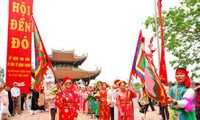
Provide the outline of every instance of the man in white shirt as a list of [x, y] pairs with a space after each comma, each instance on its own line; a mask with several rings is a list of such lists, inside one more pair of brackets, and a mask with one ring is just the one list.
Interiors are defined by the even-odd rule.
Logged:
[[119, 85], [120, 81], [121, 80], [117, 79], [114, 81], [115, 89], [113, 91], [112, 102], [113, 100], [114, 106], [114, 120], [118, 120], [118, 109], [116, 101], [116, 95], [119, 90]]
[[17, 110], [17, 113], [20, 114], [21, 114], [20, 105], [20, 93], [21, 95], [20, 90], [17, 86], [17, 82], [15, 82], [13, 83], [14, 87], [11, 89], [11, 93], [13, 101], [13, 114], [14, 116], [16, 111], [14, 110]]
[[114, 102], [112, 98], [113, 96], [114, 89], [116, 88], [114, 84], [112, 87], [112, 88], [109, 89], [107, 93], [107, 102], [110, 108], [110, 112], [111, 120], [114, 120]]

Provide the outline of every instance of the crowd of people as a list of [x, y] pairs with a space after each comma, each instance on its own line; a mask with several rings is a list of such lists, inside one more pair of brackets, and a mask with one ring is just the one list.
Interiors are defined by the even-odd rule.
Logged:
[[[132, 88], [126, 86], [127, 83], [124, 81], [116, 80], [114, 84], [110, 88], [107, 83], [100, 81], [95, 85], [91, 85], [91, 84], [86, 87], [78, 87], [74, 84], [73, 83], [73, 79], [69, 77], [67, 77], [63, 79], [63, 85], [62, 89], [57, 95], [55, 99], [55, 104], [59, 109], [59, 120], [63, 120], [67, 118], [69, 119], [67, 120], [73, 120], [77, 119], [79, 109], [83, 114], [89, 114], [92, 118], [102, 120], [114, 120], [114, 117], [118, 118], [118, 120], [133, 120], [134, 118], [133, 109], [134, 111], [133, 103], [132, 99], [136, 97], [136, 93], [132, 90]], [[114, 114], [115, 111], [118, 114]]]
[[[34, 115], [38, 112], [49, 111], [50, 113], [51, 120], [77, 120], [78, 114], [80, 113], [88, 115], [93, 119], [102, 120], [134, 120], [134, 103], [133, 98], [137, 98], [138, 104], [140, 108], [139, 113], [141, 114], [141, 118], [136, 118], [138, 119], [145, 120], [149, 105], [152, 111], [157, 111], [154, 107], [156, 103], [159, 107], [159, 114], [162, 116], [163, 120], [200, 120], [200, 85], [197, 83], [195, 87], [191, 88], [191, 82], [186, 69], [182, 68], [178, 68], [176, 71], [175, 76], [177, 84], [169, 87], [165, 86], [164, 81], [161, 81], [162, 84], [169, 97], [167, 101], [165, 101], [169, 103], [164, 105], [162, 103], [158, 103], [150, 98], [148, 96], [144, 89], [140, 89], [139, 91], [134, 91], [134, 89], [129, 86], [126, 81], [120, 80], [119, 79], [115, 80], [113, 84], [109, 85], [105, 82], [99, 81], [95, 84], [90, 84], [86, 86], [79, 86], [72, 78], [68, 76], [63, 79], [60, 83], [55, 83], [56, 91], [50, 91], [55, 94], [48, 98], [43, 88], [39, 92], [35, 89], [35, 85], [30, 87], [30, 94], [21, 93], [18, 87], [16, 82], [14, 82], [12, 87], [3, 83], [0, 86], [0, 110], [1, 118], [4, 119], [14, 116], [17, 114], [21, 115], [24, 109], [30, 109], [30, 115]], [[55, 117], [57, 113], [58, 118]]]

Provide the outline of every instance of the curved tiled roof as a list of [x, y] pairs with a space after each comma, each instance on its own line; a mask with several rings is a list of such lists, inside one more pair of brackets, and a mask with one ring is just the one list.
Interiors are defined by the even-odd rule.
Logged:
[[74, 52], [74, 50], [70, 51], [58, 50], [53, 50], [52, 53], [53, 54], [49, 56], [51, 61], [54, 62], [69, 63], [80, 63], [80, 64], [84, 62], [86, 60], [87, 56], [88, 55], [83, 54], [82, 56], [77, 56]]
[[95, 71], [87, 71], [77, 68], [73, 68], [75, 69], [58, 69], [54, 70], [55, 74], [57, 79], [62, 79], [67, 76], [69, 76], [73, 78], [75, 80], [84, 79], [82, 80], [87, 79], [94, 79], [99, 75], [101, 71], [100, 69], [96, 69]]

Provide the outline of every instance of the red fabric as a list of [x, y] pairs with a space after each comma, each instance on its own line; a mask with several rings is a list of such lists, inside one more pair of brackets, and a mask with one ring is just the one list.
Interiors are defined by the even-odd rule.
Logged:
[[9, 0], [9, 10], [8, 23], [7, 52], [6, 73], [6, 84], [12, 86], [13, 86], [13, 82], [17, 82], [17, 85], [20, 89], [21, 93], [29, 93], [29, 88], [31, 85], [31, 72], [32, 74], [31, 67], [31, 62], [32, 38], [32, 16], [33, 0]]
[[[77, 94], [73, 91], [72, 91], [65, 90], [61, 92], [57, 95], [55, 103], [56, 105], [59, 109], [59, 120], [74, 120], [75, 117], [76, 119], [78, 115], [79, 103], [78, 94]], [[63, 100], [63, 95], [66, 99]]]
[[73, 78], [72, 78], [68, 76], [67, 75], [64, 79], [63, 77], [63, 83], [67, 80], [69, 80], [73, 82]]
[[[128, 90], [130, 91], [121, 91], [117, 92], [116, 98], [118, 109], [118, 120], [134, 120], [134, 108], [132, 100], [132, 98], [135, 98], [136, 97], [136, 93], [132, 90]], [[123, 114], [123, 118], [122, 116]], [[126, 103], [128, 104], [125, 104]]]
[[99, 116], [99, 120], [110, 120], [110, 109], [107, 102], [107, 90], [101, 90], [99, 91], [100, 97], [100, 101]]
[[119, 84], [120, 80], [118, 79], [117, 78], [114, 82], [114, 84]]
[[200, 91], [198, 89], [196, 100], [196, 106], [200, 108]]
[[157, 7], [158, 5], [158, 11], [160, 22], [160, 29], [161, 33], [160, 31], [161, 35], [161, 51], [160, 66], [160, 79], [165, 81], [165, 85], [168, 86], [168, 83], [167, 72], [165, 58], [165, 49], [164, 36], [164, 32], [162, 18], [162, 8], [161, 10], [162, 6], [162, 0], [158, 0]]

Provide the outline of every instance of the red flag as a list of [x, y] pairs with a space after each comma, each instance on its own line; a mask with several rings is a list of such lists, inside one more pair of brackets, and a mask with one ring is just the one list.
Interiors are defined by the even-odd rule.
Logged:
[[162, 2], [161, 4], [162, 0], [158, 0], [157, 7], [158, 5], [158, 11], [160, 22], [161, 39], [161, 52], [160, 67], [160, 79], [164, 81], [165, 81], [165, 85], [168, 86], [167, 72], [166, 68], [165, 57], [165, 48], [164, 37], [164, 33], [162, 19], [162, 12], [161, 7], [162, 9]]

